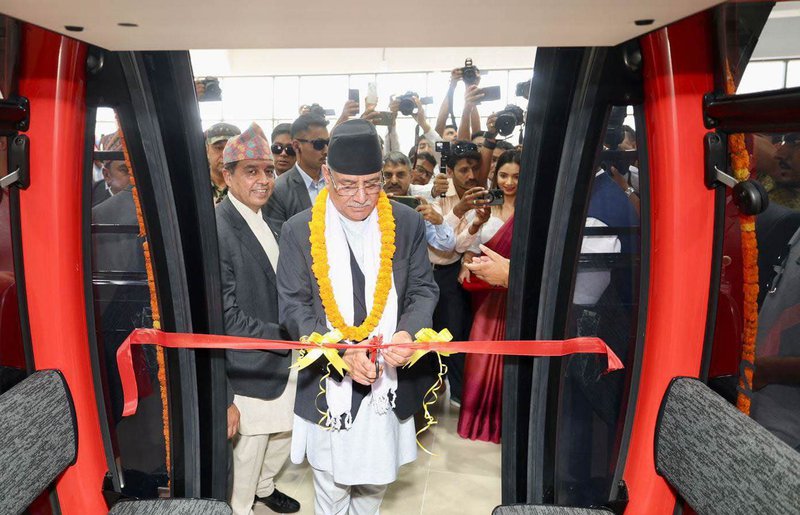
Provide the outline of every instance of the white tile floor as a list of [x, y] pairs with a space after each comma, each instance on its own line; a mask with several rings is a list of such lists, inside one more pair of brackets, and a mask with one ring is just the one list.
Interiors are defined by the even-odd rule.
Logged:
[[[389, 487], [381, 508], [381, 515], [441, 514], [476, 515], [488, 515], [500, 502], [501, 494], [500, 471], [500, 445], [466, 440], [458, 436], [456, 432], [458, 409], [450, 405], [448, 401], [442, 400], [432, 409], [439, 423], [421, 436], [421, 443], [437, 456], [432, 456], [420, 451], [417, 461], [401, 468], [398, 480]], [[313, 514], [313, 479], [307, 464], [298, 466], [289, 463], [277, 478], [278, 489], [300, 501], [302, 507], [300, 514]], [[255, 511], [255, 515], [265, 515], [275, 513], [258, 502]]]

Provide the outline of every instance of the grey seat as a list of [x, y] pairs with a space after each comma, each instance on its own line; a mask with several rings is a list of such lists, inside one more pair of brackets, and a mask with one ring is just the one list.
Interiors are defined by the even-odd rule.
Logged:
[[108, 515], [193, 515], [197, 514], [212, 515], [230, 515], [232, 510], [227, 503], [220, 501], [193, 499], [176, 499], [161, 499], [126, 501], [120, 501], [113, 506]]
[[[53, 370], [45, 370], [34, 373], [0, 396], [0, 470], [15, 472], [0, 475], [0, 514], [17, 514], [23, 512], [48, 485], [77, 458], [77, 427], [72, 399], [66, 382], [60, 372]], [[152, 499], [148, 500], [129, 500], [118, 502], [109, 513], [117, 515], [175, 515], [194, 514], [231, 515], [231, 509], [225, 502], [199, 499]]]
[[607, 515], [612, 512], [607, 510], [590, 508], [543, 505], [516, 504], [512, 505], [497, 506], [493, 511], [493, 515]]
[[63, 376], [57, 371], [37, 371], [0, 396], [0, 470], [14, 472], [3, 473], [0, 482], [0, 513], [19, 513], [26, 509], [45, 488], [66, 468], [77, 459], [77, 436], [74, 411], [70, 394]]
[[800, 513], [800, 454], [726, 401], [699, 380], [692, 378], [674, 378], [664, 397], [656, 430], [655, 457], [657, 471], [667, 480], [699, 515], [725, 514], [729, 515], [757, 513], [761, 515]]

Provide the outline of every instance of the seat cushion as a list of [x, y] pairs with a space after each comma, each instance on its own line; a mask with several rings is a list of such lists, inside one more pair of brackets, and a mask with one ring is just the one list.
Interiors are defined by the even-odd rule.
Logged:
[[195, 514], [210, 515], [231, 515], [232, 511], [229, 505], [223, 501], [200, 499], [187, 499], [172, 498], [166, 499], [132, 500], [117, 502], [110, 511], [108, 515], [191, 515]]
[[0, 513], [17, 513], [27, 508], [34, 499], [66, 468], [73, 463], [77, 455], [77, 436], [73, 404], [65, 380], [58, 371], [47, 370], [35, 372], [0, 396], [0, 470], [4, 471], [0, 477]]
[[669, 482], [698, 514], [767, 514], [800, 513], [800, 454], [734, 407], [700, 381], [692, 378], [676, 378], [670, 385], [663, 401], [656, 430], [655, 457], [657, 471]]
[[494, 509], [492, 515], [609, 515], [610, 511], [603, 509], [542, 505], [522, 504], [499, 506]]

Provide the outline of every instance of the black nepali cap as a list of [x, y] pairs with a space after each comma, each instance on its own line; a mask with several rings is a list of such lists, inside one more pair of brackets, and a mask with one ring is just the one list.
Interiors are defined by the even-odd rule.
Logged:
[[353, 119], [336, 126], [331, 133], [327, 159], [329, 167], [337, 172], [348, 175], [367, 175], [376, 173], [381, 171], [383, 164], [382, 149], [375, 126], [369, 121], [361, 119]]

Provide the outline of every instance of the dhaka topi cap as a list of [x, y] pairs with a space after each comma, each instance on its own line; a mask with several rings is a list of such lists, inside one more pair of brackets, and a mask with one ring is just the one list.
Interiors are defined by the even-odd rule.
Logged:
[[241, 134], [241, 130], [237, 126], [226, 123], [218, 123], [213, 125], [207, 130], [205, 135], [207, 144], [212, 145], [217, 142], [222, 141], [226, 141], [233, 137]]
[[253, 122], [250, 127], [241, 134], [228, 139], [228, 141], [223, 152], [223, 163], [227, 164], [250, 159], [265, 160], [269, 160], [273, 159], [269, 143], [260, 126]]
[[330, 168], [339, 173], [350, 175], [367, 175], [376, 173], [381, 171], [383, 162], [382, 151], [377, 132], [374, 125], [369, 121], [362, 119], [353, 119], [342, 123], [334, 128], [330, 137], [327, 160]]

